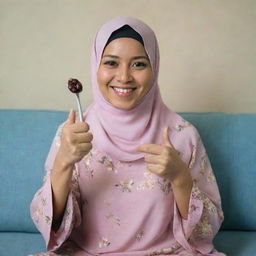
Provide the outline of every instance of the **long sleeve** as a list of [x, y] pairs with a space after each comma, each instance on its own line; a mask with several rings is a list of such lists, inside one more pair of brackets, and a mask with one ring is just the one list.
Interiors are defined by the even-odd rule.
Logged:
[[207, 254], [213, 252], [214, 248], [212, 243], [213, 239], [220, 227], [223, 220], [223, 213], [221, 207], [221, 201], [219, 192], [215, 177], [212, 170], [206, 151], [198, 133], [194, 127], [192, 127], [193, 135], [189, 143], [191, 155], [188, 165], [193, 181], [193, 185], [190, 197], [189, 207], [189, 211], [187, 220], [181, 218], [176, 203], [174, 206], [174, 220], [173, 229], [176, 240], [187, 250], [193, 253], [198, 253]]
[[60, 138], [61, 126], [60, 126], [53, 141], [52, 145], [45, 164], [46, 173], [42, 187], [37, 191], [31, 203], [30, 209], [30, 213], [33, 220], [37, 228], [43, 236], [45, 240], [46, 244], [47, 250], [54, 251], [60, 248], [63, 243], [67, 240], [71, 233], [74, 227], [79, 226], [81, 221], [80, 204], [80, 195], [78, 183], [78, 172], [76, 167], [73, 172], [70, 190], [67, 200], [65, 211], [59, 229], [55, 232], [52, 227], [53, 213], [52, 189], [51, 184], [50, 174], [56, 154], [59, 148], [60, 142]]

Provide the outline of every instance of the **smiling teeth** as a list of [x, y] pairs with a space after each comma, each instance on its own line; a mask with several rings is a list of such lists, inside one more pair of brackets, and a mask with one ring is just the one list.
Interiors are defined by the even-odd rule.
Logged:
[[123, 89], [115, 87], [114, 86], [114, 90], [116, 90], [118, 92], [123, 93], [127, 93], [132, 91], [134, 89]]

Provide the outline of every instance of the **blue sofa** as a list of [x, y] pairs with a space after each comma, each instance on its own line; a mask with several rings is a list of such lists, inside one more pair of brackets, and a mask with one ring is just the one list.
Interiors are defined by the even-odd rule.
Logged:
[[[59, 124], [66, 120], [67, 112], [59, 111], [21, 110], [0, 110], [0, 256], [24, 256], [38, 252], [46, 251], [43, 239], [36, 229], [31, 220], [29, 212], [29, 205], [36, 190], [41, 186], [44, 173], [44, 163], [53, 137]], [[217, 249], [231, 256], [251, 256], [256, 255], [256, 114], [199, 113], [179, 113], [186, 119], [196, 126], [205, 145], [217, 179], [221, 193], [225, 220], [214, 242]]]

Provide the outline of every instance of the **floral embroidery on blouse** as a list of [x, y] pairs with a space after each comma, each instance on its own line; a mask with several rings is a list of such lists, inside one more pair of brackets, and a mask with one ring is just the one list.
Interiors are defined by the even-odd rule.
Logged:
[[137, 190], [152, 190], [154, 188], [155, 182], [151, 180], [146, 180], [148, 181], [144, 181], [137, 185]]
[[94, 176], [94, 171], [91, 167], [91, 163], [93, 162], [95, 157], [99, 154], [99, 152], [93, 149], [86, 155], [85, 155], [83, 159], [82, 160], [82, 164], [84, 165], [86, 172], [87, 175], [89, 179], [92, 179]]
[[208, 212], [214, 214], [217, 212], [217, 208], [216, 207], [213, 203], [209, 198], [205, 197], [203, 200], [203, 204], [205, 209], [207, 209]]
[[113, 224], [117, 225], [118, 226], [122, 225], [119, 223], [121, 222], [120, 219], [115, 216], [111, 213], [105, 216], [107, 220], [109, 220], [113, 222]]
[[39, 217], [43, 216], [43, 212], [42, 208], [38, 208], [36, 211], [36, 217], [38, 217], [33, 219], [38, 223], [39, 219]]
[[[209, 219], [210, 218], [209, 214], [215, 214], [219, 212], [214, 204], [207, 196], [200, 192], [200, 191], [197, 186], [194, 186], [192, 190], [192, 198], [197, 200], [201, 200], [203, 203], [203, 211], [202, 216], [200, 220], [196, 226], [194, 231], [197, 236], [201, 238], [205, 238], [213, 236], [213, 233], [212, 226]], [[190, 210], [191, 211], [197, 210], [197, 207], [193, 205], [191, 205]]]
[[95, 161], [96, 156], [100, 153], [97, 150], [93, 149], [86, 155], [85, 155], [83, 159], [82, 160], [82, 164], [84, 165], [86, 174], [89, 179], [93, 179], [94, 177], [94, 169], [91, 168], [91, 165], [93, 161]]
[[49, 225], [51, 225], [52, 219], [52, 217], [46, 216], [45, 217], [45, 223]]
[[110, 242], [107, 238], [102, 238], [99, 242], [98, 244], [99, 248], [106, 247], [110, 246], [111, 243]]
[[200, 172], [201, 175], [206, 175], [207, 182], [211, 183], [216, 182], [216, 180], [214, 174], [208, 170], [207, 166], [208, 162], [208, 157], [209, 156], [205, 155], [201, 158], [200, 169], [201, 169]]
[[193, 199], [200, 200], [204, 201], [205, 197], [200, 191], [198, 187], [199, 186], [193, 186], [191, 194], [191, 196]]
[[212, 173], [208, 173], [207, 177], [207, 181], [210, 183], [216, 182], [216, 178], [215, 177]]
[[199, 207], [194, 205], [195, 204], [191, 204], [190, 208], [189, 213], [191, 213], [198, 210]]
[[106, 167], [108, 171], [114, 171], [112, 172], [117, 173], [117, 170], [114, 165], [112, 160], [108, 157], [106, 156], [102, 156], [98, 162], [102, 164]]
[[93, 148], [88, 154], [84, 156], [83, 161], [83, 163], [87, 166], [89, 166], [91, 163], [93, 159]]
[[144, 174], [144, 177], [148, 180], [140, 182], [137, 186], [137, 190], [151, 190], [153, 189], [156, 182], [154, 181], [152, 173], [151, 173], [148, 171], [147, 170]]
[[[33, 220], [37, 223], [39, 223], [40, 218], [43, 218], [43, 221], [48, 225], [50, 225], [52, 220], [51, 217], [47, 216], [44, 216], [44, 210], [43, 210], [44, 208], [47, 204], [47, 199], [45, 198], [41, 198], [39, 201], [38, 207], [33, 216], [32, 215]], [[42, 193], [37, 193], [36, 195], [37, 197]]]
[[140, 232], [136, 234], [136, 240], [139, 241], [143, 238], [144, 234], [144, 232], [142, 229]]
[[170, 255], [168, 254], [173, 253], [182, 247], [177, 243], [175, 243], [175, 244], [168, 248], [164, 248], [156, 250], [155, 250], [148, 255], [149, 256], [162, 255], [166, 254], [164, 255]]
[[134, 184], [134, 181], [133, 180], [130, 180], [126, 181], [120, 181], [120, 183], [115, 185], [116, 187], [120, 188], [122, 192], [132, 192], [132, 188]]
[[115, 173], [117, 173], [118, 170], [124, 168], [125, 166], [130, 167], [132, 166], [131, 162], [115, 161], [115, 162], [108, 156], [107, 156], [100, 151], [95, 149], [92, 149], [82, 160], [82, 164], [84, 165], [87, 175], [90, 179], [93, 179], [94, 177], [94, 169], [91, 167], [93, 163], [99, 163], [103, 165], [106, 169], [108, 171]]
[[172, 190], [171, 183], [168, 179], [163, 179], [163, 182], [160, 181], [160, 179], [158, 179], [157, 183], [160, 187], [160, 188], [166, 195], [169, 194], [170, 191]]
[[182, 131], [184, 128], [191, 126], [191, 124], [187, 121], [183, 119], [182, 120], [182, 124], [178, 124], [174, 127], [174, 131], [175, 130], [178, 132]]
[[198, 237], [205, 238], [209, 237], [213, 235], [212, 227], [210, 223], [208, 215], [203, 215], [200, 220], [198, 224], [196, 226], [194, 231], [197, 235]]
[[109, 206], [111, 206], [111, 202], [107, 201], [109, 200], [104, 200], [103, 204], [104, 202], [104, 205]]
[[151, 172], [147, 171], [144, 173], [144, 177], [148, 180], [140, 182], [139, 183], [137, 186], [137, 190], [150, 190], [154, 189], [155, 185], [158, 185], [161, 190], [167, 195], [172, 190], [170, 181], [167, 179], [163, 179], [159, 178], [156, 180]]
[[47, 201], [46, 198], [42, 198], [41, 200], [41, 204], [42, 206], [46, 206]]
[[99, 161], [97, 160], [101, 157], [102, 153], [100, 151], [93, 148], [92, 148], [87, 155], [85, 155], [83, 159], [83, 163], [87, 166], [89, 166], [92, 162], [97, 161]]

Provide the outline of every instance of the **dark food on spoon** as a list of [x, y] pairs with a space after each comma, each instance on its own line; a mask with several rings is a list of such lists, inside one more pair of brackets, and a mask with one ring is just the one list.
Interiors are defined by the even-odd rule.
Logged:
[[68, 89], [73, 93], [79, 93], [81, 92], [83, 88], [81, 82], [80, 83], [77, 79], [71, 78], [68, 81]]

